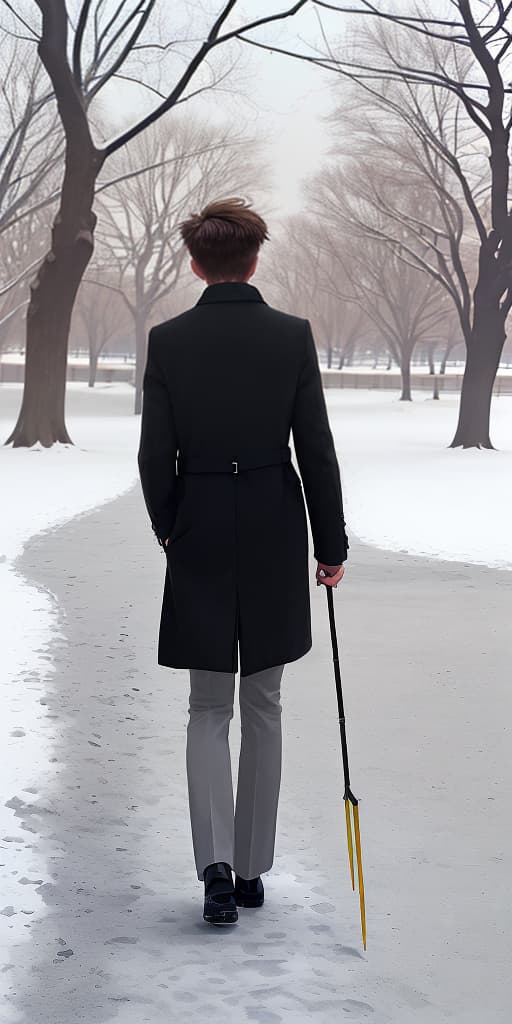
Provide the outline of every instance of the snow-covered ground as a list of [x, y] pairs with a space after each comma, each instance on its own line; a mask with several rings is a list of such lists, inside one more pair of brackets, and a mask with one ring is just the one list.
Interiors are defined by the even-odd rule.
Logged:
[[[494, 397], [491, 435], [497, 451], [448, 449], [457, 422], [458, 396], [450, 393], [436, 402], [419, 390], [411, 403], [399, 402], [395, 392], [366, 390], [326, 389], [325, 394], [341, 468], [348, 526], [360, 539], [388, 549], [512, 569], [512, 532], [509, 525], [512, 502], [512, 396]], [[68, 383], [67, 422], [74, 446], [56, 445], [46, 450], [37, 444], [30, 449], [0, 448], [1, 468], [4, 498], [1, 511], [0, 560], [4, 565], [15, 558], [31, 535], [107, 501], [129, 488], [137, 477], [136, 452], [141, 421], [132, 414], [133, 388], [125, 383], [101, 384], [89, 390], [84, 382]], [[6, 438], [14, 422], [21, 395], [21, 384], [0, 384], [0, 432]]]
[[[512, 396], [493, 398], [492, 437], [498, 451], [448, 449], [457, 421], [458, 396], [445, 395], [437, 402], [416, 391], [413, 403], [400, 402], [394, 392], [326, 389], [325, 394], [341, 467], [348, 530], [366, 542], [396, 551], [512, 569], [512, 531], [509, 524], [512, 505]], [[82, 382], [70, 382], [67, 393], [67, 425], [75, 445], [55, 445], [49, 449], [0, 447], [2, 490], [0, 545], [0, 597], [3, 625], [8, 642], [3, 648], [3, 683], [24, 668], [29, 672], [41, 669], [35, 663], [40, 642], [51, 627], [52, 599], [32, 590], [12, 571], [12, 562], [32, 535], [61, 523], [125, 492], [137, 478], [136, 454], [141, 420], [133, 415], [133, 387], [123, 383], [100, 384], [91, 390]], [[0, 385], [0, 430], [4, 440], [13, 426], [21, 398], [21, 384]]]
[[[75, 445], [56, 445], [47, 450], [38, 444], [29, 449], [0, 446], [2, 497], [0, 514], [0, 605], [3, 637], [0, 688], [2, 711], [1, 775], [2, 793], [23, 792], [36, 777], [42, 780], [52, 754], [54, 730], [46, 712], [45, 695], [53, 667], [43, 646], [50, 636], [58, 638], [57, 611], [53, 595], [31, 587], [13, 568], [13, 562], [31, 536], [62, 523], [121, 494], [133, 484], [137, 471], [136, 452], [140, 422], [131, 412], [134, 391], [127, 386], [100, 385], [88, 390], [86, 385], [70, 383], [68, 387], [67, 426]], [[26, 847], [11, 853], [18, 875], [3, 869], [2, 891], [0, 913], [0, 944], [12, 942], [12, 931], [5, 931], [10, 922], [9, 908], [19, 888], [16, 878], [26, 876], [25, 860], [29, 852]], [[1, 384], [0, 389], [0, 426], [2, 446], [16, 420], [22, 392], [19, 384]], [[0, 836], [12, 846], [13, 810], [0, 801]], [[32, 885], [25, 885], [25, 914], [30, 915], [41, 902]], [[22, 928], [22, 918], [17, 916], [17, 932]]]
[[[393, 392], [327, 389], [325, 394], [341, 467], [348, 529], [365, 542], [393, 550], [481, 564], [506, 569], [512, 569], [512, 531], [509, 524], [512, 505], [512, 396], [493, 398], [492, 437], [498, 451], [448, 449], [457, 421], [458, 396], [445, 395], [437, 402], [416, 391], [413, 403], [403, 403]], [[12, 562], [32, 535], [52, 527], [115, 497], [129, 488], [137, 477], [136, 455], [141, 420], [133, 415], [133, 388], [125, 383], [101, 384], [90, 390], [83, 382], [71, 382], [67, 394], [67, 425], [75, 445], [55, 445], [50, 449], [0, 447], [2, 490], [0, 545], [0, 597], [4, 628], [10, 644], [3, 649], [4, 679], [11, 677], [24, 665], [32, 669], [40, 638], [50, 628], [51, 594], [44, 603], [40, 593], [33, 593], [12, 570]], [[0, 385], [0, 431], [6, 439], [14, 422], [21, 397], [21, 384]]]
[[392, 392], [327, 389], [325, 393], [341, 469], [348, 526], [361, 540], [392, 550], [512, 570], [512, 531], [510, 527], [510, 511], [512, 507], [512, 396], [502, 396], [493, 398], [491, 437], [497, 451], [452, 449], [448, 447], [455, 432], [458, 413], [458, 395], [443, 395], [438, 402], [426, 396], [424, 392], [414, 392], [414, 402], [400, 402]]
[[[457, 419], [457, 396], [444, 396], [436, 403], [418, 391], [414, 403], [402, 403], [391, 392], [328, 390], [326, 398], [340, 461], [349, 533], [389, 550], [485, 564], [503, 569], [512, 569], [512, 532], [509, 525], [512, 502], [512, 397], [494, 399], [492, 435], [497, 452], [448, 450]], [[26, 800], [41, 807], [41, 798], [33, 788], [35, 777], [43, 794], [58, 725], [48, 713], [45, 698], [54, 668], [45, 647], [50, 637], [58, 637], [58, 615], [54, 595], [29, 586], [11, 565], [30, 537], [106, 502], [129, 489], [137, 477], [136, 453], [141, 420], [133, 415], [133, 388], [124, 384], [101, 384], [92, 390], [82, 383], [68, 384], [67, 425], [75, 445], [25, 449], [0, 448], [2, 491], [0, 543], [0, 599], [3, 628], [1, 689], [3, 731], [1, 764], [3, 793], [24, 793]], [[24, 884], [24, 910], [14, 916], [10, 908], [19, 901], [19, 878], [34, 877], [34, 857], [29, 845], [22, 847], [14, 841], [16, 807], [5, 805], [5, 798], [0, 801], [0, 837], [2, 841], [2, 897], [0, 901], [0, 947], [21, 939], [29, 918], [41, 905], [34, 884]], [[15, 420], [21, 396], [21, 385], [0, 385], [0, 427], [4, 441]], [[141, 530], [149, 526], [141, 520]]]

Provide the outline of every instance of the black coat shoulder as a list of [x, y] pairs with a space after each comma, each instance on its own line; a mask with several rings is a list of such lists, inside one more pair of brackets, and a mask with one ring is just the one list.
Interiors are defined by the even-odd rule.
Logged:
[[[226, 304], [215, 303], [215, 304], [194, 305], [185, 311], [155, 325], [150, 329], [150, 335], [157, 337], [175, 334], [180, 334], [183, 330], [187, 331], [202, 319], [220, 315], [231, 307], [232, 303]], [[296, 315], [274, 307], [265, 302], [260, 303], [250, 303], [236, 304], [238, 309], [244, 315], [257, 316], [262, 317], [275, 326], [298, 332], [303, 334], [308, 321]]]

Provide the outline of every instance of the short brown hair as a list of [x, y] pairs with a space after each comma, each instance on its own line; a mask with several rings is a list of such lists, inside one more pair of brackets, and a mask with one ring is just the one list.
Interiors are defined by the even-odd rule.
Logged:
[[211, 202], [199, 214], [194, 214], [179, 225], [181, 235], [191, 255], [210, 279], [219, 278], [243, 279], [247, 275], [263, 241], [269, 238], [265, 221], [251, 208], [251, 204], [237, 196]]

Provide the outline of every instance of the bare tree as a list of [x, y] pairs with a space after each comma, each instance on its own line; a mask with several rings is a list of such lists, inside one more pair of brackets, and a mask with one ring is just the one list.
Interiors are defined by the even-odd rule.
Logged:
[[[107, 269], [117, 268], [120, 293], [133, 322], [135, 336], [136, 368], [135, 412], [141, 411], [142, 382], [146, 350], [148, 321], [155, 309], [176, 285], [183, 271], [186, 250], [179, 234], [178, 225], [192, 207], [201, 208], [210, 198], [237, 190], [247, 191], [253, 187], [262, 188], [263, 168], [257, 161], [257, 148], [255, 140], [230, 128], [213, 128], [198, 120], [176, 120], [172, 137], [165, 137], [157, 123], [119, 154], [114, 166], [120, 182], [106, 190], [101, 198], [97, 257], [99, 265]], [[100, 281], [105, 278], [92, 270], [90, 275]], [[148, 167], [147, 171], [135, 173], [139, 167]]]
[[[125, 346], [130, 335], [130, 320], [120, 295], [113, 289], [107, 289], [83, 280], [77, 298], [71, 324], [71, 339], [75, 345], [84, 339], [88, 352], [88, 387], [94, 387], [97, 379], [98, 360], [108, 342], [126, 338]], [[116, 280], [111, 273], [112, 281]]]
[[48, 178], [62, 163], [64, 147], [61, 133], [57, 131], [58, 121], [52, 91], [44, 80], [44, 71], [31, 43], [5, 35], [0, 37], [0, 232], [4, 231], [48, 202], [48, 195], [42, 193]]
[[[404, 261], [437, 281], [456, 312], [460, 324], [451, 347], [462, 338], [470, 350], [473, 333], [473, 290], [477, 279], [479, 239], [468, 211], [461, 174], [478, 203], [482, 218], [490, 217], [489, 193], [486, 162], [475, 126], [464, 122], [455, 96], [413, 83], [385, 82], [377, 95], [362, 93], [347, 116], [342, 104], [331, 119], [339, 131], [338, 157], [342, 164], [348, 150], [365, 170], [364, 176], [351, 171], [351, 184], [347, 187], [343, 171], [338, 172], [338, 191], [343, 205], [347, 207], [347, 191], [351, 198], [350, 219], [368, 234], [381, 241]], [[372, 41], [378, 53], [389, 52], [389, 28], [381, 28]], [[429, 342], [431, 370], [433, 374], [433, 349], [440, 341]], [[432, 59], [438, 61], [441, 44], [437, 43]], [[431, 41], [421, 42], [420, 52], [431, 48]]]
[[[450, 355], [457, 346], [463, 346], [464, 342], [457, 313], [453, 305], [448, 304], [436, 333], [425, 344], [426, 361], [431, 375], [437, 374], [444, 375], [446, 371], [447, 362]], [[439, 360], [439, 369], [435, 368]]]
[[[54, 89], [65, 142], [64, 171], [58, 211], [52, 227], [51, 246], [32, 284], [27, 320], [26, 365], [23, 399], [17, 422], [6, 442], [18, 446], [29, 446], [39, 441], [46, 447], [57, 441], [72, 443], [65, 425], [64, 415], [67, 347], [71, 316], [78, 288], [93, 252], [96, 221], [94, 198], [98, 176], [107, 159], [178, 104], [195, 94], [187, 89], [216, 49], [259, 27], [291, 17], [305, 6], [306, 0], [300, 0], [287, 8], [266, 17], [259, 17], [228, 28], [226, 24], [238, 6], [238, 0], [228, 0], [171, 88], [158, 95], [158, 101], [151, 111], [107, 143], [97, 144], [93, 138], [89, 110], [92, 101], [115, 76], [132, 77], [129, 60], [134, 51], [162, 45], [149, 41], [145, 33], [157, 0], [121, 0], [107, 7], [101, 0], [82, 0], [75, 26], [71, 27], [65, 0], [36, 0], [41, 16], [41, 34], [10, 4], [2, 0], [4, 6], [23, 26], [25, 33], [37, 40], [38, 53]], [[171, 36], [163, 45], [163, 51], [181, 54], [186, 40], [174, 41]], [[200, 79], [196, 92], [213, 84]], [[156, 89], [148, 83], [149, 90], [153, 96]]]
[[445, 313], [436, 283], [424, 277], [412, 268], [405, 267], [397, 255], [385, 251], [385, 247], [374, 240], [367, 240], [362, 245], [361, 258], [355, 257], [354, 273], [350, 270], [353, 290], [358, 302], [362, 305], [385, 341], [389, 353], [400, 368], [402, 383], [400, 400], [411, 401], [411, 359], [417, 344], [434, 336]]
[[56, 184], [56, 172], [64, 152], [62, 140], [57, 134], [57, 117], [52, 92], [44, 81], [44, 71], [31, 43], [6, 34], [0, 37], [0, 316], [0, 349], [24, 334], [26, 311], [28, 306], [27, 279], [33, 274], [44, 253], [48, 227], [43, 211], [48, 187]]
[[[348, 117], [340, 107], [330, 120], [338, 128], [342, 142], [332, 148], [342, 165], [325, 175], [322, 201], [325, 216], [332, 215], [336, 222], [342, 210], [344, 226], [382, 243], [407, 266], [417, 269], [439, 284], [443, 298], [444, 316], [438, 332], [426, 343], [431, 373], [435, 373], [434, 354], [439, 345], [445, 347], [439, 373], [445, 373], [447, 359], [454, 346], [471, 340], [471, 294], [477, 261], [478, 241], [471, 230], [460, 183], [444, 160], [422, 143], [424, 134], [442, 140], [444, 146], [450, 137], [451, 152], [460, 164], [464, 162], [475, 189], [480, 188], [482, 207], [486, 196], [481, 154], [473, 149], [474, 132], [464, 138], [452, 97], [424, 97], [420, 105], [415, 87], [410, 87], [415, 103], [408, 116], [418, 129], [410, 139], [405, 132], [404, 117], [407, 99], [396, 109], [390, 109], [390, 90], [385, 88], [382, 95], [363, 106], [357, 99]], [[347, 170], [343, 171], [343, 159], [348, 150], [351, 161], [345, 160]]]
[[275, 302], [288, 308], [296, 315], [303, 316], [311, 321], [319, 349], [326, 352], [327, 367], [332, 368], [335, 351], [338, 357], [338, 369], [342, 368], [346, 360], [351, 358], [362, 329], [364, 315], [360, 308], [351, 303], [347, 303], [340, 287], [339, 266], [337, 278], [332, 272], [331, 262], [323, 247], [315, 223], [305, 215], [294, 215], [286, 219], [276, 239], [272, 241], [262, 274], [266, 289]]
[[4, 278], [0, 286], [0, 350], [3, 349], [15, 332], [17, 337], [24, 336], [24, 320], [28, 304], [27, 287], [27, 279], [34, 271], [44, 253], [47, 236], [47, 221], [42, 211], [31, 211], [14, 226], [0, 233], [0, 264], [3, 269]]
[[401, 400], [411, 401], [410, 367], [413, 351], [418, 343], [432, 338], [445, 315], [447, 302], [439, 283], [402, 259], [399, 252], [389, 246], [386, 238], [379, 229], [380, 214], [365, 203], [364, 182], [361, 186], [359, 163], [355, 161], [342, 172], [335, 169], [323, 173], [308, 183], [307, 193], [317, 221], [321, 224], [321, 242], [333, 268], [338, 268], [343, 280], [350, 284], [345, 300], [355, 303], [363, 309], [382, 337], [390, 354], [400, 367], [402, 379]]
[[[336, 350], [338, 357], [338, 370], [351, 363], [358, 344], [367, 336], [372, 327], [372, 323], [365, 310], [359, 303], [352, 301], [351, 283], [340, 260], [333, 257], [323, 232], [323, 225], [316, 220], [310, 219], [309, 236], [311, 246], [318, 252], [317, 261], [321, 269], [321, 277], [317, 294], [317, 300], [334, 326], [337, 341]], [[332, 352], [328, 350], [328, 367], [332, 367]]]
[[[451, 0], [452, 17], [428, 9], [382, 9], [369, 0], [357, 0], [352, 4], [311, 0], [316, 9], [353, 15], [353, 25], [364, 16], [364, 22], [384, 22], [393, 26], [398, 45], [388, 38], [385, 47], [362, 54], [358, 48], [341, 56], [334, 52], [324, 33], [324, 53], [299, 53], [249, 39], [245, 42], [315, 64], [359, 84], [367, 96], [380, 97], [386, 85], [398, 83], [404, 87], [399, 102], [405, 102], [415, 86], [440, 95], [447, 92], [456, 98], [461, 117], [466, 116], [475, 127], [488, 156], [487, 182], [490, 196], [490, 222], [483, 214], [479, 193], [455, 155], [434, 133], [425, 133], [422, 144], [440, 156], [459, 180], [465, 206], [480, 241], [475, 288], [470, 296], [470, 328], [458, 423], [451, 446], [492, 448], [489, 430], [490, 410], [493, 386], [506, 336], [505, 325], [512, 303], [512, 216], [510, 206], [510, 135], [512, 128], [512, 88], [509, 83], [512, 4], [503, 0]], [[416, 60], [418, 39], [429, 42], [421, 61]], [[415, 133], [415, 121], [409, 121], [410, 132]], [[471, 64], [466, 72], [466, 58]]]

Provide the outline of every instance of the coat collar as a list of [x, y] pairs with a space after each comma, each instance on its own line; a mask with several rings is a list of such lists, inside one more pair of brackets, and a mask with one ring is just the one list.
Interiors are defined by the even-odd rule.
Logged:
[[231, 281], [211, 284], [206, 287], [200, 297], [196, 305], [205, 303], [238, 301], [265, 302], [262, 295], [256, 287], [248, 283], [244, 282]]

